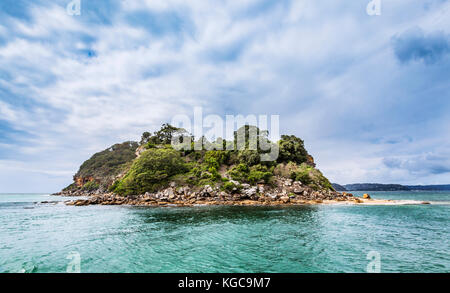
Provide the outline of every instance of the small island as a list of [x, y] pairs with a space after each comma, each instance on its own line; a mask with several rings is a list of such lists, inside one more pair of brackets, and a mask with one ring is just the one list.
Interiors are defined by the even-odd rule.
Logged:
[[[70, 196], [87, 196], [87, 198], [65, 202], [69, 205], [81, 206], [90, 205], [179, 206], [208, 205], [290, 205], [344, 203], [366, 203], [375, 201], [366, 194], [361, 199], [349, 193], [336, 191], [328, 179], [317, 169], [313, 158], [305, 149], [303, 140], [293, 135], [282, 135], [279, 141], [270, 143], [275, 145], [279, 151], [277, 159], [272, 161], [262, 161], [260, 155], [264, 152], [259, 145], [252, 149], [250, 142], [250, 133], [256, 133], [257, 137], [263, 136], [267, 137], [268, 133], [253, 126], [246, 125], [234, 132], [234, 141], [227, 141], [220, 138], [210, 143], [204, 136], [196, 141], [190, 136], [191, 145], [201, 144], [201, 150], [176, 150], [172, 143], [177, 136], [187, 134], [184, 129], [174, 127], [169, 124], [164, 124], [161, 129], [153, 134], [144, 131], [140, 142], [127, 142], [116, 144], [105, 150], [95, 154], [81, 165], [79, 171], [75, 174], [73, 183], [55, 195]], [[236, 150], [226, 150], [227, 143], [236, 146], [239, 134], [246, 138], [244, 148]]]

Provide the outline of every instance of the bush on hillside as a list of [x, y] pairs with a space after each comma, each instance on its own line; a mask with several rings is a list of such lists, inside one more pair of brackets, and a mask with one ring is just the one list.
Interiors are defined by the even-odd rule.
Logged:
[[308, 161], [308, 153], [304, 146], [304, 141], [297, 137], [293, 135], [287, 136], [289, 135], [283, 135], [278, 143], [279, 145], [279, 155], [277, 161], [280, 162], [294, 162], [298, 164], [301, 164]]
[[125, 142], [121, 144], [116, 144], [109, 148], [101, 152], [95, 154], [89, 159], [82, 164], [79, 170], [75, 175], [75, 177], [92, 177], [101, 181], [101, 183], [107, 183], [106, 181], [120, 173], [123, 170], [124, 164], [131, 162], [136, 156], [135, 151], [138, 146], [137, 142]]
[[138, 194], [142, 194], [146, 192], [153, 192], [165, 185], [170, 177], [174, 175], [186, 172], [187, 170], [184, 160], [181, 157], [178, 151], [171, 149], [151, 149], [146, 151], [135, 161], [126, 175], [117, 183], [115, 183], [114, 191], [123, 195]]

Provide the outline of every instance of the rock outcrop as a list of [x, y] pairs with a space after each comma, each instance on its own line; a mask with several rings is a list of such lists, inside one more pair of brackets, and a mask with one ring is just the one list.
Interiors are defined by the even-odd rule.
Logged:
[[191, 206], [196, 204], [217, 205], [291, 205], [319, 203], [332, 200], [341, 201], [353, 201], [352, 195], [333, 191], [318, 191], [304, 185], [301, 182], [277, 177], [273, 186], [264, 184], [253, 185], [247, 184], [240, 184], [236, 182], [240, 187], [239, 191], [231, 192], [227, 192], [219, 188], [208, 185], [198, 187], [182, 186], [178, 186], [173, 182], [166, 188], [154, 193], [146, 192], [145, 194], [137, 195], [122, 196], [112, 193], [102, 193], [97, 191], [90, 193], [59, 193], [59, 195], [88, 195], [89, 199], [81, 199], [67, 202], [68, 205], [80, 206], [89, 205], [124, 205], [163, 206], [171, 205], [182, 206]]

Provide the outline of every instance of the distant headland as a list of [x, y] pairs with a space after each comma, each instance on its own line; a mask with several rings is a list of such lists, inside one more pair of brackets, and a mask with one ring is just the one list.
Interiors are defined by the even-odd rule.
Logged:
[[450, 191], [450, 185], [410, 185], [390, 184], [368, 183], [360, 183], [354, 184], [340, 185], [336, 183], [332, 183], [333, 188], [337, 191]]

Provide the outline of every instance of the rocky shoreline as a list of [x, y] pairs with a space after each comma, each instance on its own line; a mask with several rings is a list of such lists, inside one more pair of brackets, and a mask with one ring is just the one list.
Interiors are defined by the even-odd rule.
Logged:
[[123, 205], [146, 206], [183, 206], [206, 205], [247, 205], [251, 206], [258, 205], [290, 205], [317, 204], [335, 202], [342, 202], [361, 203], [371, 199], [368, 195], [364, 199], [355, 197], [352, 194], [344, 192], [342, 193], [330, 190], [325, 190], [317, 191], [297, 181], [278, 177], [273, 185], [259, 184], [252, 186], [248, 184], [241, 184], [238, 182], [232, 182], [238, 186], [231, 191], [220, 190], [220, 188], [207, 185], [201, 187], [177, 186], [173, 181], [170, 186], [155, 193], [146, 193], [141, 195], [123, 196], [98, 190], [91, 192], [87, 192], [80, 190], [61, 192], [53, 195], [68, 196], [87, 196], [87, 199], [80, 199], [66, 202], [67, 205], [81, 206], [92, 205]]

